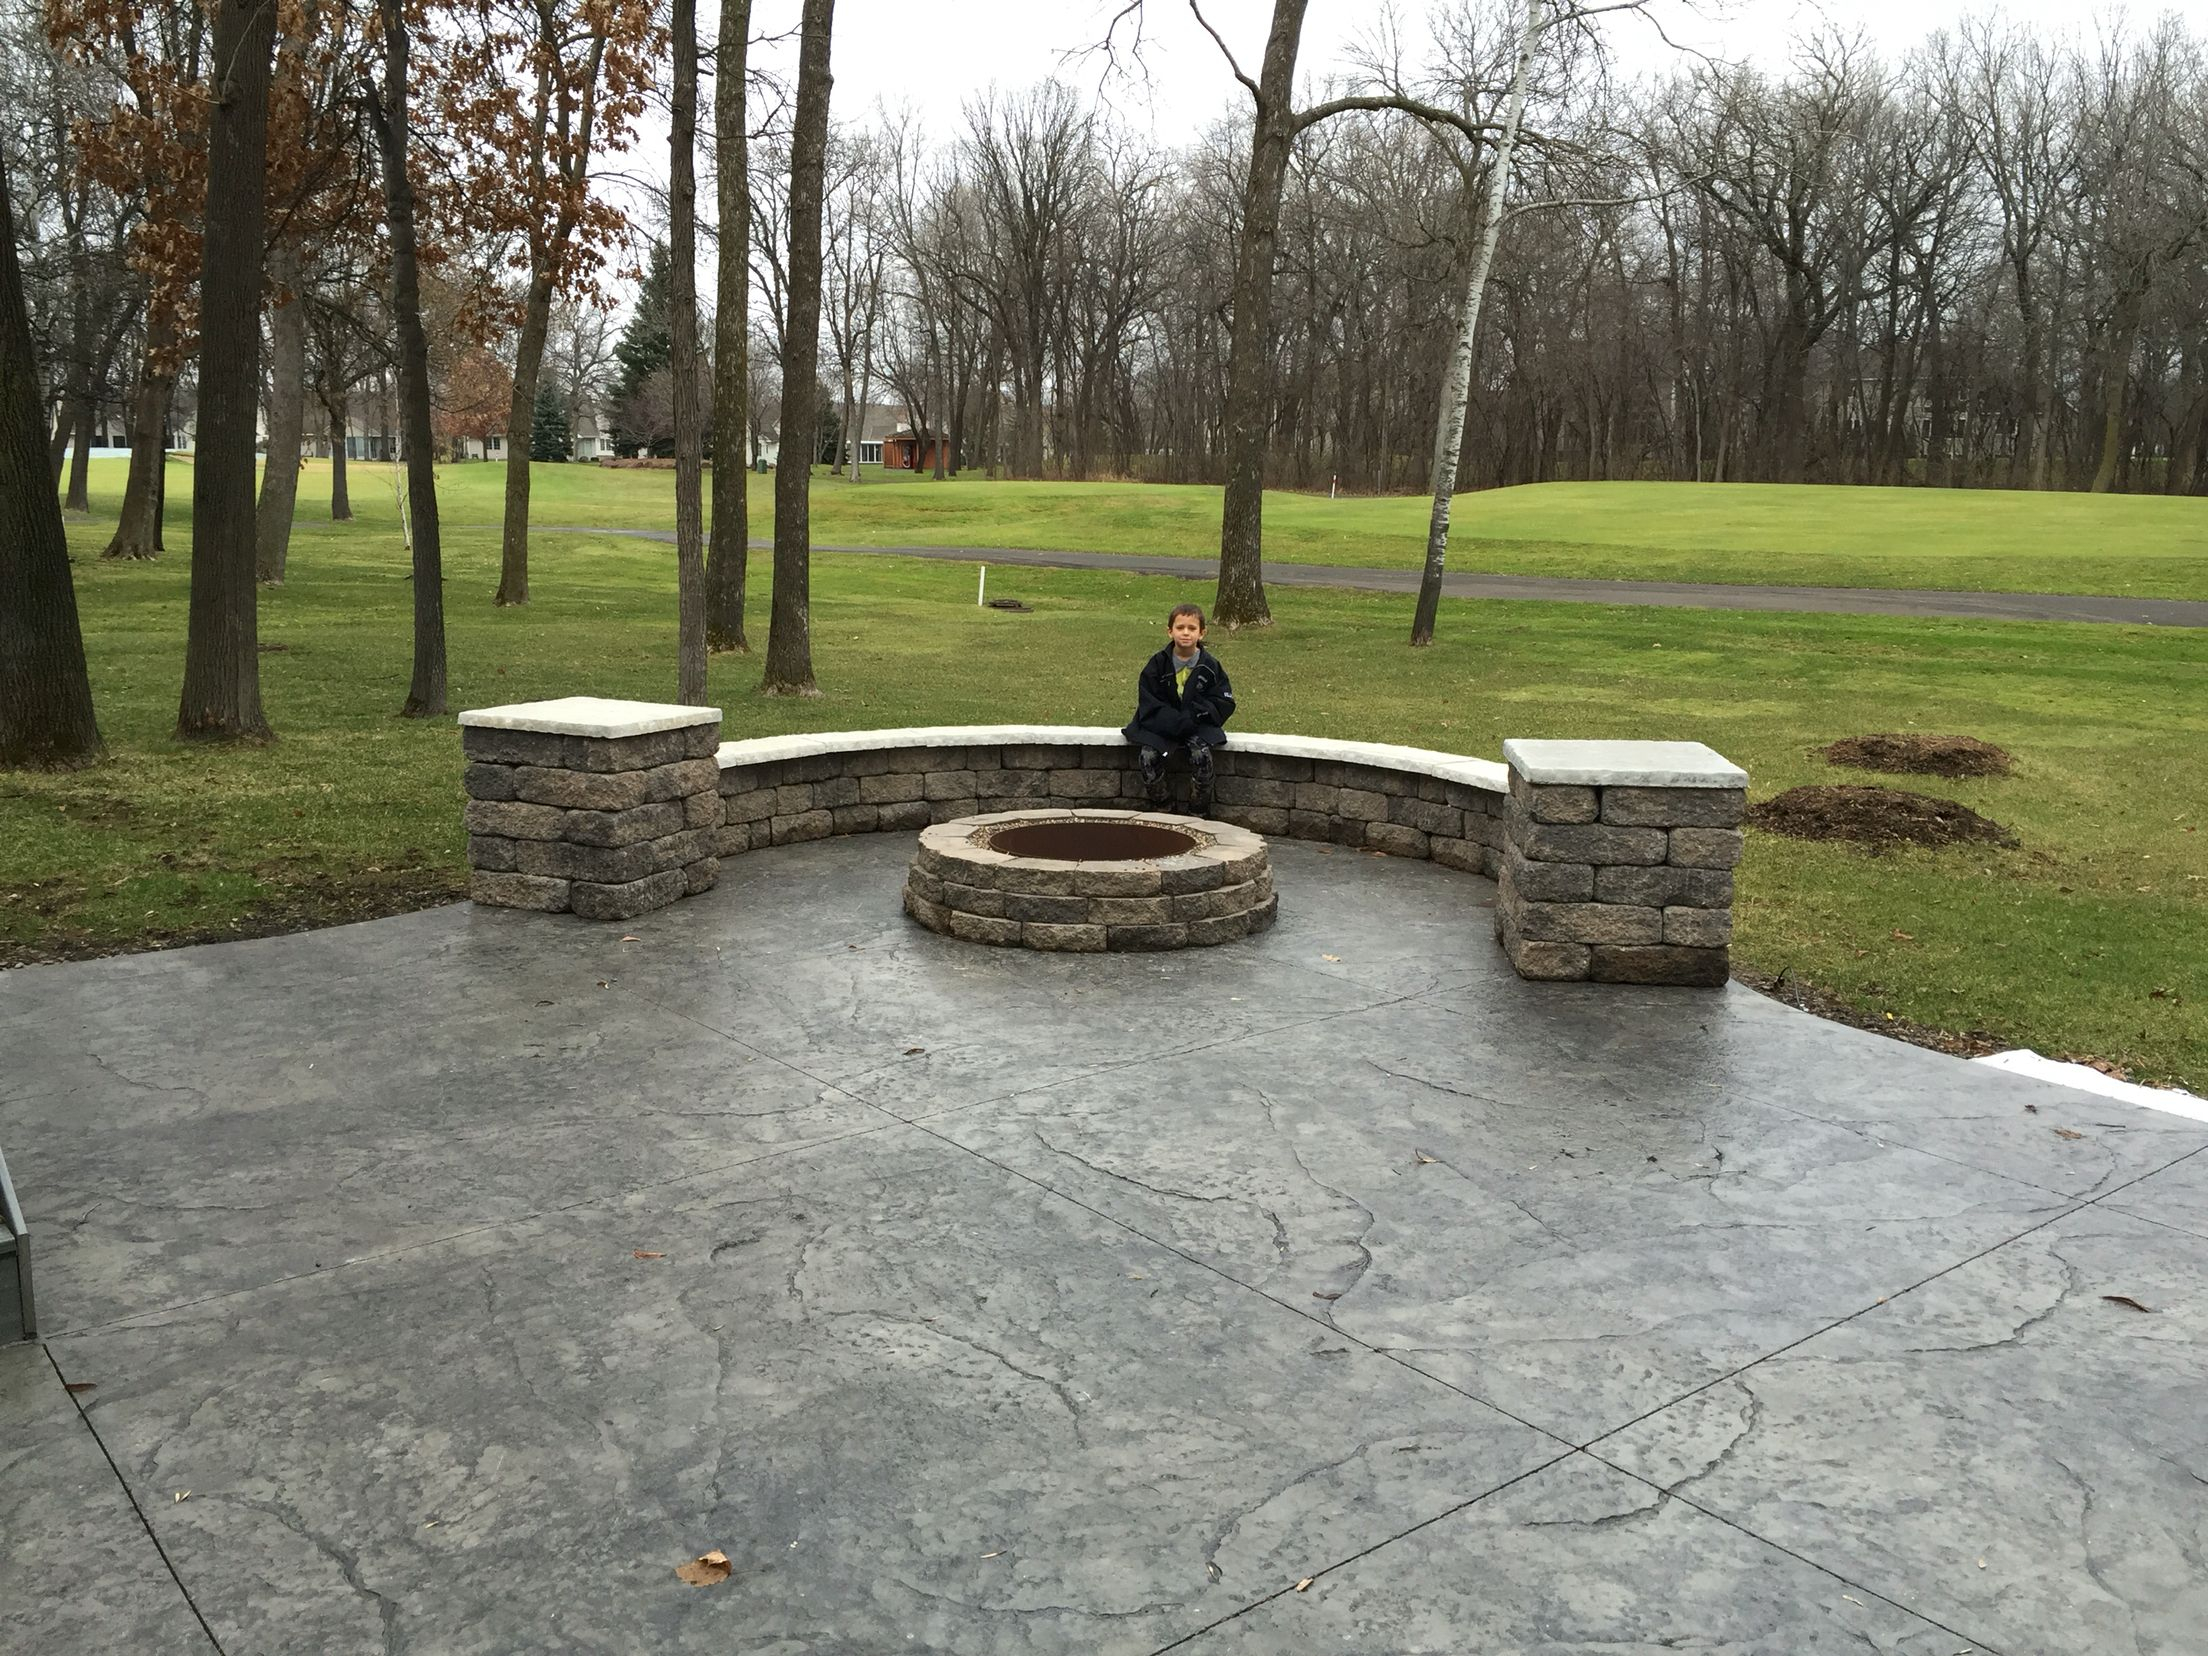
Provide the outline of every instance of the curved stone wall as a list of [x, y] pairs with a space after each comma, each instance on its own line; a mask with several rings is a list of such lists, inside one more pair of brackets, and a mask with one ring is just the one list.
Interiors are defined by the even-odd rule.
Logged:
[[[844, 834], [911, 830], [964, 817], [1052, 805], [1144, 807], [1135, 749], [1113, 727], [979, 726], [836, 732], [722, 743], [718, 751], [723, 815], [717, 850], [722, 859], [754, 849]], [[1274, 838], [1312, 840], [1379, 851], [1493, 876], [1499, 871], [1509, 796], [1508, 774], [1501, 764], [1415, 748], [1296, 736], [1238, 734], [1217, 755], [1216, 819]], [[1172, 811], [1187, 800], [1187, 777], [1175, 766]]]

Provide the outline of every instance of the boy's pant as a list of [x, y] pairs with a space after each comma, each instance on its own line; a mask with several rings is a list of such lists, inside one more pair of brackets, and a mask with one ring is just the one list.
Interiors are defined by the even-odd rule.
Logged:
[[[1199, 812], [1209, 809], [1213, 798], [1215, 770], [1212, 752], [1208, 745], [1199, 741], [1186, 744], [1192, 779], [1191, 806]], [[1147, 799], [1151, 804], [1165, 804], [1169, 798], [1166, 776], [1168, 753], [1143, 746], [1139, 753], [1139, 765]]]

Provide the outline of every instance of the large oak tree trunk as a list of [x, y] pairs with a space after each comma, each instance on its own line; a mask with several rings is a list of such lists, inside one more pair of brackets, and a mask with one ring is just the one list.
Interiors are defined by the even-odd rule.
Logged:
[[39, 394], [40, 377], [25, 302], [4, 160], [0, 156], [0, 768], [57, 768], [89, 763], [101, 754], [61, 514], [48, 465], [48, 434]]
[[702, 445], [695, 268], [695, 154], [698, 75], [695, 0], [671, 0], [674, 65], [671, 135], [670, 358], [675, 457], [677, 583], [678, 587], [677, 703], [702, 706], [707, 699], [707, 654], [702, 521]]
[[194, 469], [193, 548], [185, 670], [176, 732], [182, 738], [268, 739], [271, 733], [261, 706], [258, 666], [254, 520], [255, 446], [258, 407], [269, 96], [277, 0], [218, 0], [214, 18], [213, 63], [215, 100], [209, 119], [202, 264], [198, 450]]
[[831, 82], [830, 58], [833, 0], [803, 0], [798, 83], [791, 148], [788, 313], [785, 317], [779, 462], [776, 475], [773, 593], [763, 689], [772, 694], [817, 695], [810, 655], [809, 620], [809, 481], [818, 442], [818, 354], [822, 274], [822, 198]]
[[270, 274], [278, 290], [270, 319], [271, 351], [267, 456], [256, 515], [256, 576], [262, 583], [281, 584], [284, 579], [297, 498], [306, 403], [307, 326], [299, 256], [296, 246], [286, 239], [270, 252]]
[[166, 427], [174, 389], [174, 374], [166, 359], [174, 337], [166, 325], [157, 319], [152, 323], [133, 403], [129, 471], [117, 528], [102, 556], [110, 559], [152, 560], [164, 549], [161, 505], [166, 457]]
[[441, 542], [435, 479], [428, 352], [421, 315], [414, 193], [408, 168], [410, 146], [408, 92], [410, 37], [402, 0], [378, 0], [384, 34], [385, 61], [378, 134], [391, 255], [392, 308], [397, 332], [401, 439], [404, 443], [414, 591], [413, 671], [402, 717], [430, 717], [445, 713], [447, 668], [442, 601]]
[[1271, 323], [1273, 268], [1285, 171], [1294, 134], [1293, 77], [1307, 0], [1276, 0], [1260, 74], [1232, 298], [1233, 317], [1224, 414], [1226, 462], [1218, 581], [1212, 620], [1230, 628], [1271, 624], [1262, 578], [1262, 498], [1272, 383]]
[[722, 0], [715, 66], [715, 130], [719, 240], [714, 365], [714, 438], [711, 536], [705, 575], [706, 635], [709, 650], [746, 652], [744, 609], [748, 554], [749, 421], [748, 396], [748, 151], [745, 86], [750, 0]]

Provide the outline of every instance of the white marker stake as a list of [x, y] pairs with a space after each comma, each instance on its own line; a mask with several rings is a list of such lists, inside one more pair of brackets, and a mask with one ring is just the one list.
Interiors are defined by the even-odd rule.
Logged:
[[979, 583], [977, 587], [977, 607], [985, 607], [986, 571], [986, 565], [980, 565], [979, 570]]

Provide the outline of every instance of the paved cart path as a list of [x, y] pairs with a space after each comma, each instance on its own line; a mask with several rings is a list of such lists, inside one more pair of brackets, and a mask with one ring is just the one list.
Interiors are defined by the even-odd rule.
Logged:
[[[2196, 628], [2208, 626], [2208, 601], [2082, 595], [1548, 578], [1471, 572], [1444, 575], [1444, 595], [1456, 597], [1783, 612], [1804, 612], [1998, 620], [2055, 621]], [[1215, 558], [991, 547], [914, 545], [868, 546], [815, 542], [815, 552], [886, 555], [1018, 566], [1109, 570], [1210, 581], [1216, 578]], [[1267, 561], [1264, 578], [1271, 584], [1415, 593], [1419, 571]], [[537, 525], [538, 532], [609, 535], [673, 542], [672, 531]], [[772, 543], [754, 540], [752, 547], [765, 551]]]

